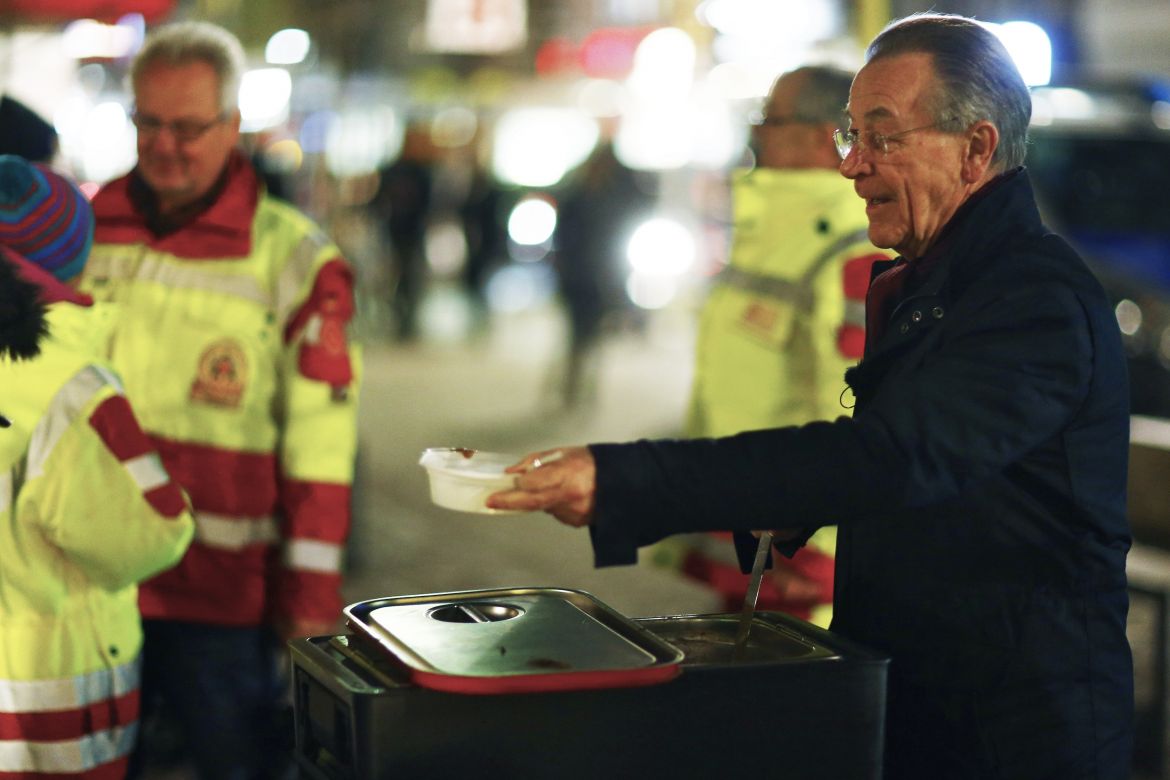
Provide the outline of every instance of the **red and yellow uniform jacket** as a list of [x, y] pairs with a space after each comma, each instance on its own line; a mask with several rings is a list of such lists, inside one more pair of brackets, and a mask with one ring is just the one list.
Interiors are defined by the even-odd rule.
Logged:
[[[859, 361], [864, 345], [864, 303], [873, 261], [889, 258], [869, 243], [863, 203], [852, 190], [852, 183], [834, 171], [817, 169], [775, 170], [762, 168], [738, 172], [733, 182], [733, 232], [730, 264], [715, 282], [701, 314], [688, 431], [693, 436], [726, 436], [748, 430], [794, 425], [849, 414], [842, 402], [845, 370]], [[835, 527], [825, 527], [793, 559], [776, 561], [821, 585], [819, 593], [794, 604], [765, 585], [760, 597], [761, 608], [781, 608], [827, 626], [832, 590]], [[699, 551], [687, 561], [686, 568], [727, 594], [729, 607], [742, 601], [745, 580], [728, 540], [694, 539]]]
[[350, 524], [350, 494], [356, 449], [358, 349], [347, 341], [346, 329], [353, 312], [352, 274], [335, 245], [303, 214], [264, 193], [250, 165], [239, 153], [232, 158], [221, 193], [207, 209], [177, 231], [155, 235], [132, 195], [132, 174], [107, 184], [93, 200], [97, 223], [95, 242], [81, 285], [98, 300], [119, 305], [109, 353], [170, 473], [190, 495], [195, 510], [196, 538], [180, 565], [143, 585], [140, 602], [144, 617], [244, 626], [291, 618], [331, 623], [339, 615], [342, 555]]
[[156, 451], [140, 427], [115, 375], [93, 356], [102, 331], [100, 313], [64, 299], [49, 306], [49, 336], [42, 340], [40, 356], [26, 362], [0, 360], [0, 406], [12, 427], [0, 429], [0, 778], [121, 778], [136, 737], [139, 707], [139, 655], [142, 642], [136, 583], [178, 562], [193, 535], [193, 521], [183, 493], [167, 474]]

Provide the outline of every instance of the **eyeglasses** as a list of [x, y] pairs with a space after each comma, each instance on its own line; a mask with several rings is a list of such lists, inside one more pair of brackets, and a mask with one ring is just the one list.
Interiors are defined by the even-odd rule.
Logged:
[[834, 131], [833, 137], [838, 153], [843, 161], [855, 148], [879, 151], [883, 156], [890, 153], [889, 143], [900, 139], [912, 133], [938, 127], [952, 120], [948, 119], [890, 134], [883, 134], [871, 130], [864, 133], [856, 129], [843, 130], [839, 129]]
[[154, 137], [164, 129], [169, 129], [176, 141], [183, 143], [195, 142], [214, 126], [224, 121], [227, 116], [226, 112], [220, 114], [208, 122], [187, 119], [165, 122], [151, 115], [135, 113], [131, 117], [132, 122], [136, 128], [140, 137]]

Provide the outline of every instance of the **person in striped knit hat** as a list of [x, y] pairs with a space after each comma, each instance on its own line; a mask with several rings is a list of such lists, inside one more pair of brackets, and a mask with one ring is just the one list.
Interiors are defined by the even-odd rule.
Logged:
[[[70, 286], [85, 264], [92, 241], [93, 213], [82, 192], [63, 176], [12, 154], [0, 156], [0, 279], [5, 283], [0, 303], [0, 326], [18, 320], [10, 354], [0, 355], [0, 385], [7, 428], [0, 431], [0, 779], [60, 777], [106, 780], [124, 777], [138, 728], [141, 631], [136, 583], [177, 563], [191, 540], [194, 526], [187, 498], [162, 467], [160, 457], [142, 431], [117, 377], [101, 360], [104, 312]], [[47, 327], [38, 344], [36, 315], [43, 309]]]

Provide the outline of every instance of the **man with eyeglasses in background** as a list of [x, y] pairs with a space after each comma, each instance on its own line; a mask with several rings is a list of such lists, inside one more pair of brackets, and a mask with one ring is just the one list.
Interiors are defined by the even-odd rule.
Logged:
[[1069, 245], [1042, 225], [1024, 165], [1031, 102], [1029, 92], [1000, 40], [973, 19], [925, 13], [894, 22], [873, 40], [849, 94], [849, 127], [838, 134], [843, 172], [865, 203], [871, 241], [899, 252], [897, 261], [877, 264], [868, 296], [865, 356], [847, 377], [857, 401], [852, 418], [694, 441], [646, 441], [559, 448], [560, 458], [525, 472], [542, 453], [532, 453], [515, 466], [517, 488], [488, 498], [493, 508], [547, 511], [566, 524], [589, 527], [597, 565], [632, 563], [640, 546], [682, 531], [732, 529], [750, 550], [752, 529], [778, 528], [780, 552], [789, 552], [819, 519], [839, 522], [833, 630], [889, 655], [885, 776], [897, 780], [952, 778], [1129, 778], [1133, 736], [1133, 668], [1126, 635], [1127, 597], [1125, 563], [1131, 540], [1125, 508], [1129, 423], [1127, 376], [1118, 326], [1100, 285]]
[[287, 638], [334, 632], [340, 612], [341, 557], [350, 527], [350, 497], [355, 453], [358, 353], [345, 334], [353, 311], [352, 272], [336, 247], [310, 219], [265, 192], [246, 156], [239, 149], [241, 116], [236, 103], [245, 56], [237, 38], [219, 26], [185, 21], [160, 28], [150, 35], [130, 68], [139, 161], [131, 173], [104, 186], [93, 200], [97, 221], [95, 246], [81, 285], [98, 300], [118, 304], [109, 353], [169, 471], [190, 496], [196, 515], [196, 538], [179, 566], [143, 584], [139, 601], [144, 619], [143, 730], [136, 770], [161, 756], [165, 731], [155, 725], [174, 722], [199, 775], [210, 780], [279, 776], [288, 770], [286, 684], [278, 675], [281, 644]]
[[[751, 129], [755, 167], [735, 171], [732, 178], [733, 228], [729, 264], [716, 278], [702, 310], [697, 339], [695, 374], [686, 428], [688, 436], [725, 436], [745, 431], [834, 418], [846, 412], [844, 372], [861, 358], [864, 341], [864, 300], [873, 261], [890, 259], [868, 242], [864, 206], [838, 171], [840, 160], [833, 139], [854, 73], [833, 66], [809, 65], [786, 72], [775, 80]], [[824, 525], [790, 558], [777, 559], [758, 596], [758, 608], [784, 611], [825, 627], [831, 616], [836, 526]], [[723, 597], [725, 608], [738, 611], [748, 587], [727, 533], [688, 535], [665, 546], [687, 575], [707, 583]]]

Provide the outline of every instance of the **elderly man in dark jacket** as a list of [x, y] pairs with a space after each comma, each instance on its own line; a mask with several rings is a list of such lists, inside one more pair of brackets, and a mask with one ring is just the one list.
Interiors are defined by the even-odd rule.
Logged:
[[1132, 738], [1132, 667], [1125, 629], [1127, 607], [1125, 560], [1130, 541], [1125, 512], [1128, 423], [1127, 381], [1118, 327], [1099, 284], [1068, 245], [1041, 225], [1023, 162], [1030, 108], [1028, 91], [995, 35], [961, 16], [922, 15], [895, 22], [876, 38], [850, 92], [849, 129], [837, 133], [843, 171], [866, 202], [871, 241], [898, 250], [900, 259], [876, 269], [867, 300], [868, 340], [862, 362], [846, 374], [857, 403], [852, 417], [713, 440], [640, 442], [561, 449], [561, 458], [525, 472], [543, 452], [523, 459], [516, 490], [494, 495], [491, 506], [546, 510], [568, 525], [590, 525], [597, 565], [633, 562], [638, 547], [680, 531], [777, 528], [782, 553], [799, 545], [817, 522], [840, 521], [833, 630], [891, 655], [885, 775], [893, 780], [912, 778], [1128, 778]]

